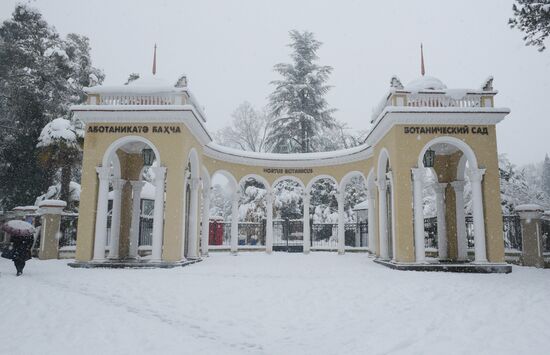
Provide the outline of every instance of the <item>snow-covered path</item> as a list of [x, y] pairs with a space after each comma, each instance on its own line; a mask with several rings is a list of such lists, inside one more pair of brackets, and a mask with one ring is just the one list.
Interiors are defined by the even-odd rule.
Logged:
[[405, 272], [393, 271], [375, 264], [363, 254], [338, 255], [329, 253], [285, 254], [242, 253], [237, 257], [218, 253], [190, 267], [167, 270], [89, 270], [68, 268], [65, 261], [29, 261], [23, 277], [16, 279], [11, 261], [0, 259], [0, 291], [2, 302], [0, 325], [0, 354], [175, 354], [194, 353], [217, 354], [418, 354], [440, 353], [457, 354], [547, 354], [550, 342], [550, 270], [514, 267], [513, 273], [506, 275], [482, 275]]

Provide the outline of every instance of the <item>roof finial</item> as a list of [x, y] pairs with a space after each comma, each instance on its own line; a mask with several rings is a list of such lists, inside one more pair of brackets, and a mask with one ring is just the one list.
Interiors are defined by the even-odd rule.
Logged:
[[156, 52], [157, 46], [155, 42], [154, 49], [154, 53], [153, 64], [152, 71], [153, 75], [156, 75]]
[[425, 74], [425, 68], [423, 52], [423, 45], [421, 42], [421, 75], [424, 76]]

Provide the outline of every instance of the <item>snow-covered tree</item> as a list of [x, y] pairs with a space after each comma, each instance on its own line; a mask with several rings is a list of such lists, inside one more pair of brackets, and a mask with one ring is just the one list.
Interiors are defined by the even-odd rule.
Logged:
[[216, 132], [215, 136], [215, 140], [222, 145], [247, 151], [262, 152], [267, 150], [266, 144], [268, 121], [268, 115], [264, 112], [256, 109], [248, 102], [244, 102], [233, 112], [232, 117], [233, 119], [231, 125], [223, 128]]
[[25, 5], [17, 5], [11, 19], [4, 21], [0, 28], [0, 127], [0, 204], [5, 208], [9, 209], [17, 205], [28, 205], [39, 195], [43, 194], [54, 181], [57, 171], [54, 167], [37, 164], [39, 150], [36, 146], [41, 132], [48, 122], [58, 117], [67, 117], [69, 104], [81, 102], [83, 98], [82, 87], [98, 84], [103, 80], [103, 74], [91, 66], [88, 39], [71, 33], [64, 40], [42, 17], [38, 11]]
[[517, 0], [513, 5], [513, 17], [509, 19], [509, 25], [513, 28], [517, 28], [525, 33], [524, 40], [526, 45], [538, 47], [538, 51], [544, 51], [546, 48], [545, 41], [550, 34], [550, 0]]
[[239, 204], [239, 216], [241, 221], [252, 222], [260, 222], [266, 218], [266, 201], [265, 196], [267, 191], [264, 185], [253, 178], [248, 178], [241, 187], [241, 198]]
[[290, 180], [283, 180], [273, 187], [274, 198], [274, 202], [273, 206], [274, 210], [274, 218], [281, 219], [300, 219], [303, 215], [303, 200], [302, 196], [303, 190], [301, 186], [297, 182]]
[[318, 151], [314, 140], [321, 133], [322, 129], [332, 128], [336, 122], [332, 116], [334, 109], [329, 108], [325, 96], [331, 87], [326, 84], [333, 68], [329, 66], [321, 66], [316, 63], [318, 59], [317, 52], [321, 45], [319, 41], [315, 40], [313, 33], [293, 30], [290, 34], [291, 41], [289, 45], [293, 51], [291, 55], [293, 63], [282, 63], [275, 65], [274, 70], [281, 75], [282, 79], [270, 82], [275, 86], [274, 92], [269, 97], [269, 107], [271, 119], [269, 135], [267, 141], [275, 152], [289, 153]]
[[39, 155], [39, 159], [42, 165], [47, 166], [52, 166], [61, 170], [60, 189], [59, 198], [67, 203], [67, 209], [75, 209], [74, 200], [71, 200], [70, 187], [72, 174], [72, 170], [80, 160], [81, 151], [80, 146], [83, 136], [82, 130], [77, 129], [71, 121], [63, 118], [57, 118], [47, 124], [43, 129], [39, 137], [37, 147], [41, 149]]

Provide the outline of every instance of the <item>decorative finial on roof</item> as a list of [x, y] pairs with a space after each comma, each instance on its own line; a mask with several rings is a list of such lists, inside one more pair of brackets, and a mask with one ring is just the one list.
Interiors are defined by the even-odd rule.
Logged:
[[154, 49], [154, 54], [152, 70], [152, 74], [155, 75], [156, 75], [156, 52], [157, 46], [155, 42]]
[[425, 74], [425, 68], [423, 52], [423, 45], [421, 42], [421, 75], [424, 76]]
[[404, 89], [404, 87], [400, 80], [397, 76], [393, 75], [390, 82], [390, 86], [393, 88], [400, 90]]
[[481, 87], [482, 90], [485, 91], [493, 91], [493, 77], [491, 76], [489, 76], [484, 82]]

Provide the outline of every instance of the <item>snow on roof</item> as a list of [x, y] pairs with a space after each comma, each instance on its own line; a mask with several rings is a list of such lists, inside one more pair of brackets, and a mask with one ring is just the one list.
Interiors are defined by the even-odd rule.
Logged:
[[437, 78], [430, 76], [423, 76], [412, 81], [405, 85], [404, 89], [410, 91], [433, 90], [444, 90], [448, 88], [442, 81]]
[[366, 200], [362, 202], [355, 205], [353, 208], [354, 211], [363, 210], [367, 210], [368, 208], [368, 200]]
[[67, 203], [66, 202], [61, 200], [48, 199], [46, 200], [41, 201], [38, 203], [38, 207], [66, 207]]
[[536, 204], [523, 204], [515, 207], [515, 210], [518, 211], [526, 212], [537, 211], [543, 212], [545, 210], [540, 205]]
[[351, 148], [334, 151], [307, 153], [293, 153], [289, 154], [279, 153], [251, 152], [228, 147], [220, 145], [214, 142], [210, 142], [206, 146], [218, 152], [241, 157], [264, 160], [285, 161], [318, 160], [342, 157], [361, 152], [370, 147], [364, 144]]
[[127, 94], [148, 94], [175, 93], [187, 91], [187, 87], [176, 87], [174, 83], [158, 77], [149, 75], [146, 75], [128, 83], [127, 85], [115, 85], [105, 86], [101, 85], [92, 87], [84, 88], [84, 91], [89, 94], [113, 94], [115, 93], [120, 94], [122, 93]]

